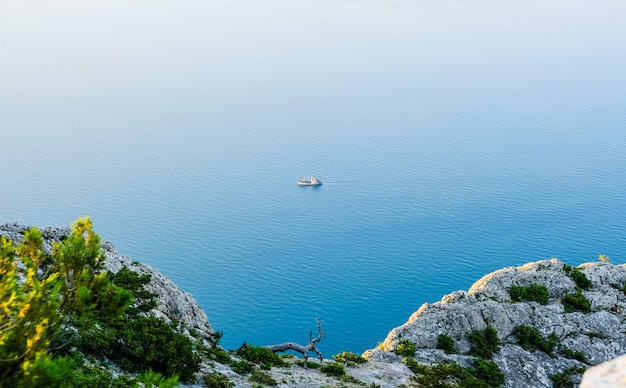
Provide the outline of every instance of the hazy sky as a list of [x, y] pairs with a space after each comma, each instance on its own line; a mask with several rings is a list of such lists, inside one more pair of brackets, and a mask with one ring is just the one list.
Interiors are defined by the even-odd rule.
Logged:
[[397, 72], [408, 72], [418, 68], [449, 66], [455, 61], [464, 66], [484, 66], [491, 62], [508, 62], [538, 60], [549, 62], [569, 59], [579, 61], [588, 56], [604, 55], [625, 50], [621, 41], [626, 23], [626, 3], [618, 1], [560, 1], [542, 0], [520, 1], [471, 0], [365, 1], [295, 0], [243, 1], [59, 1], [5, 0], [0, 3], [0, 39], [2, 82], [11, 89], [58, 87], [54, 79], [61, 80], [68, 88], [103, 87], [112, 82], [141, 86], [166, 76], [178, 82], [189, 77], [261, 79], [265, 76], [299, 79], [308, 76], [346, 77], [355, 72], [378, 72], [381, 66]]
[[[518, 84], [576, 87], [570, 95], [593, 96], [599, 89], [604, 99], [612, 94], [621, 97], [626, 65], [626, 3], [622, 1], [544, 0], [505, 1], [499, 0], [320, 0], [138, 1], [0, 0], [0, 131], [14, 131], [26, 135], [51, 129], [76, 133], [94, 127], [94, 122], [124, 115], [127, 123], [153, 116], [165, 121], [164, 108], [174, 113], [169, 120], [182, 120], [196, 111], [213, 111], [233, 117], [258, 105], [285, 107], [297, 100], [302, 107], [315, 100], [332, 104], [366, 98], [372, 89], [393, 96], [399, 86], [425, 89], [434, 102], [440, 94], [452, 94], [471, 101], [480, 90], [467, 91], [467, 79], [475, 89], [484, 80], [495, 88], [507, 89], [512, 75]], [[542, 98], [550, 98], [549, 90]]]

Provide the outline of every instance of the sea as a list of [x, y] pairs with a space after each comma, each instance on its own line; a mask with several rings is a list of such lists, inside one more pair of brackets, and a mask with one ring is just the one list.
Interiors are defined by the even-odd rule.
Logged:
[[[626, 33], [626, 5], [623, 1], [543, 0], [307, 0], [71, 1], [7, 0], [0, 7], [0, 221], [42, 226], [66, 226], [87, 215], [102, 238], [113, 243], [121, 254], [155, 267], [196, 298], [228, 350], [244, 343], [266, 345], [288, 341], [306, 343], [319, 317], [325, 336], [317, 346], [326, 358], [343, 351], [359, 353], [374, 347], [424, 303], [432, 303], [457, 290], [466, 290], [484, 275], [498, 269], [556, 257], [572, 266], [608, 255], [613, 264], [626, 264]], [[319, 187], [299, 187], [296, 180], [313, 176], [324, 182]]]

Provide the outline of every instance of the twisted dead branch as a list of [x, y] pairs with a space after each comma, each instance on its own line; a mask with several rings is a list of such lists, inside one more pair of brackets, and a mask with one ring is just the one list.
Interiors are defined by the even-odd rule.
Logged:
[[317, 325], [318, 333], [317, 337], [313, 338], [312, 335], [313, 331], [310, 331], [309, 336], [308, 345], [303, 345], [293, 342], [284, 342], [284, 343], [266, 346], [275, 353], [278, 352], [283, 352], [287, 350], [292, 350], [303, 354], [305, 366], [308, 359], [308, 353], [312, 351], [315, 352], [321, 363], [323, 359], [322, 353], [316, 348], [316, 344], [321, 341], [325, 334], [322, 330], [323, 321], [319, 318], [316, 319]]

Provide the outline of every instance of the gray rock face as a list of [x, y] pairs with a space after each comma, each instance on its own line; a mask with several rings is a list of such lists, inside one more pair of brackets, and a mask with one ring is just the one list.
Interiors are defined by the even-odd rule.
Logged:
[[[214, 332], [205, 313], [199, 306], [191, 294], [184, 292], [168, 278], [148, 265], [134, 262], [128, 257], [119, 255], [114, 246], [108, 242], [103, 242], [102, 247], [105, 253], [105, 267], [107, 271], [118, 272], [123, 266], [142, 275], [147, 274], [151, 275], [151, 281], [145, 288], [157, 296], [158, 306], [152, 311], [157, 317], [162, 317], [169, 321], [175, 320], [182, 324], [186, 331], [193, 330], [199, 335], [205, 338]], [[44, 250], [49, 253], [52, 248], [52, 243], [61, 241], [71, 233], [71, 228], [44, 227], [39, 229], [44, 239]], [[12, 240], [16, 244], [22, 241], [24, 232], [32, 227], [13, 223], [0, 225], [0, 235]]]
[[158, 317], [162, 317], [169, 321], [174, 320], [182, 324], [187, 331], [192, 330], [204, 338], [208, 338], [213, 331], [206, 314], [199, 306], [197, 302], [190, 293], [184, 292], [173, 282], [160, 272], [148, 265], [131, 261], [129, 257], [119, 255], [112, 244], [106, 242], [102, 244], [106, 255], [105, 268], [109, 271], [116, 273], [125, 266], [129, 269], [142, 275], [147, 274], [151, 275], [151, 282], [145, 287], [148, 291], [155, 294], [157, 298], [157, 306], [152, 312]]
[[[415, 358], [419, 363], [434, 364], [453, 361], [463, 366], [472, 366], [473, 358], [467, 354], [471, 347], [468, 336], [472, 331], [483, 330], [489, 325], [495, 328], [502, 343], [493, 360], [505, 374], [505, 387], [553, 387], [550, 376], [575, 367], [587, 368], [610, 360], [626, 353], [626, 294], [626, 266], [596, 262], [584, 264], [577, 268], [591, 281], [591, 288], [582, 292], [590, 302], [591, 312], [566, 312], [561, 299], [574, 291], [576, 284], [564, 270], [563, 262], [553, 259], [502, 269], [487, 275], [478, 281], [467, 291], [457, 291], [443, 297], [440, 302], [422, 305], [403, 325], [392, 330], [384, 341], [376, 348], [363, 353], [370, 362], [346, 368], [347, 373], [356, 378], [357, 382], [339, 381], [316, 370], [292, 366], [285, 368], [272, 368], [268, 373], [284, 387], [318, 387], [324, 385], [338, 385], [348, 387], [370, 385], [384, 388], [417, 386], [412, 373], [402, 362], [403, 357], [393, 353], [401, 340], [409, 340], [417, 346]], [[172, 281], [148, 265], [132, 262], [130, 258], [118, 254], [111, 243], [102, 243], [106, 256], [105, 267], [115, 273], [125, 266], [138, 273], [151, 275], [149, 290], [158, 296], [158, 305], [154, 312], [157, 316], [181, 322], [187, 331], [192, 330], [206, 338], [213, 332], [206, 315], [189, 293], [182, 292]], [[556, 335], [559, 342], [553, 356], [540, 351], [529, 351], [522, 348], [513, 332], [519, 324], [536, 327], [545, 339], [551, 334]], [[545, 305], [534, 302], [512, 302], [509, 293], [511, 286], [529, 286], [533, 284], [545, 285], [549, 293], [549, 303]], [[217, 372], [227, 374], [236, 387], [250, 387], [254, 385], [247, 378], [232, 371], [230, 367], [210, 361], [202, 366], [203, 373]], [[42, 228], [46, 250], [50, 251], [53, 242], [61, 240], [71, 232], [68, 228]], [[0, 234], [18, 243], [27, 227], [17, 224], [0, 225]], [[445, 334], [454, 339], [456, 354], [446, 354], [437, 347], [439, 334]], [[588, 382], [586, 377], [584, 387], [596, 386], [597, 378], [608, 379], [605, 371]], [[587, 362], [567, 357], [567, 350], [583, 354]], [[580, 384], [582, 375], [578, 372], [571, 376], [572, 383]], [[608, 372], [622, 369], [609, 367]]]
[[[580, 361], [566, 357], [565, 348], [582, 353], [592, 366], [626, 353], [626, 316], [624, 312], [626, 301], [625, 293], [615, 288], [626, 284], [626, 266], [603, 263], [588, 263], [578, 267], [592, 283], [590, 290], [582, 292], [591, 302], [591, 313], [576, 312], [566, 313], [560, 299], [574, 291], [576, 284], [563, 269], [563, 263], [554, 259], [499, 270], [485, 276], [474, 284], [468, 292], [460, 291], [447, 295], [440, 302], [422, 305], [404, 325], [392, 330], [379, 348], [367, 351], [365, 357], [392, 360], [392, 355], [400, 340], [409, 340], [417, 345], [416, 360], [431, 363], [446, 361], [462, 361], [458, 355], [445, 355], [442, 350], [436, 349], [438, 334], [446, 334], [454, 339], [456, 350], [459, 354], [465, 354], [472, 348], [467, 335], [472, 331], [483, 330], [489, 325], [495, 328], [503, 344], [493, 359], [506, 375], [505, 387], [553, 387], [550, 375], [563, 372], [570, 367], [590, 366]], [[519, 346], [513, 331], [519, 325], [535, 326], [545, 339], [553, 333], [559, 338], [559, 344], [553, 357], [540, 351], [530, 352]], [[533, 284], [545, 285], [549, 292], [549, 303], [545, 306], [535, 302], [511, 302], [508, 290], [515, 285], [529, 286]], [[580, 374], [571, 378], [574, 383], [580, 383]]]

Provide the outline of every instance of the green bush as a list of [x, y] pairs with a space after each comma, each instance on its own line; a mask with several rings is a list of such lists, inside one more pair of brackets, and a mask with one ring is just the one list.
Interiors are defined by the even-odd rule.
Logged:
[[276, 366], [284, 366], [285, 363], [280, 356], [276, 355], [273, 351], [268, 348], [251, 345], [244, 343], [236, 352], [237, 355], [242, 358], [256, 364], [270, 364]]
[[537, 284], [533, 284], [529, 287], [521, 286], [513, 286], [509, 291], [512, 302], [529, 301], [535, 301], [543, 305], [547, 304], [549, 300], [549, 295], [547, 287], [542, 285]]
[[589, 364], [588, 360], [583, 352], [580, 351], [576, 351], [565, 346], [562, 352], [564, 356], [564, 357], [580, 361], [586, 364]]
[[496, 329], [489, 325], [488, 325], [484, 331], [477, 330], [470, 333], [469, 336], [469, 340], [471, 344], [471, 348], [469, 354], [478, 357], [485, 359], [491, 359], [494, 353], [498, 351], [500, 343]]
[[357, 355], [352, 352], [345, 352], [345, 351], [341, 353], [336, 355], [333, 355], [333, 359], [337, 362], [346, 364], [352, 366], [356, 364], [364, 363], [368, 360], [360, 355]]
[[108, 277], [114, 285], [129, 291], [133, 294], [134, 300], [131, 306], [126, 312], [128, 316], [135, 317], [141, 312], [147, 312], [156, 307], [157, 306], [156, 295], [146, 290], [145, 287], [151, 281], [151, 275], [148, 274], [140, 275], [136, 272], [130, 270], [125, 266], [116, 273], [108, 272]]
[[494, 387], [498, 387], [504, 384], [505, 379], [505, 375], [493, 361], [484, 360], [480, 358], [475, 359], [475, 365], [473, 371], [470, 372], [474, 377], [478, 379], [486, 382], [488, 386]]
[[104, 269], [104, 254], [99, 236], [93, 232], [91, 221], [86, 217], [73, 223], [71, 233], [61, 241], [52, 243], [52, 251], [45, 252], [43, 234], [36, 228], [24, 231], [21, 243], [14, 245], [12, 241], [0, 235], [0, 349], [0, 385], [7, 387], [20, 386], [62, 386], [67, 384], [76, 366], [70, 359], [64, 356], [71, 348], [67, 331], [71, 328], [78, 336], [92, 329], [100, 321], [111, 323], [121, 319], [132, 300], [132, 293], [111, 283]]
[[525, 286], [521, 286], [517, 285], [518, 286], [513, 286], [509, 289], [509, 293], [510, 297], [513, 302], [518, 302], [527, 300], [527, 289]]
[[427, 367], [423, 365], [421, 365], [414, 359], [409, 357], [405, 357], [402, 362], [407, 366], [409, 370], [416, 374], [421, 374], [425, 372]]
[[552, 332], [546, 341], [542, 336], [537, 328], [525, 325], [520, 325], [514, 329], [513, 333], [518, 339], [519, 343], [525, 350], [532, 351], [540, 350], [552, 356], [555, 347], [558, 343], [558, 337]]
[[233, 371], [238, 374], [243, 375], [250, 373], [254, 369], [255, 365], [254, 364], [250, 362], [245, 360], [240, 360], [242, 361], [231, 361], [230, 365]]
[[588, 290], [591, 288], [592, 284], [590, 280], [586, 277], [586, 275], [579, 270], [575, 269], [571, 272], [570, 276], [574, 281], [577, 285], [579, 287], [584, 290]]
[[307, 360], [306, 365], [304, 361], [296, 361], [295, 364], [302, 367], [307, 368], [316, 369], [320, 369], [321, 365], [318, 363], [310, 361], [308, 361]]
[[140, 316], [128, 321], [121, 321], [109, 326], [103, 325], [99, 328], [91, 331], [77, 341], [76, 345], [80, 350], [90, 354], [107, 357], [119, 365], [122, 369], [132, 372], [143, 372], [149, 370], [160, 373], [167, 377], [178, 375], [183, 382], [187, 382], [193, 379], [194, 375], [200, 368], [200, 358], [194, 353], [192, 341], [185, 335], [176, 331], [176, 327], [155, 316]]
[[553, 388], [571, 388], [575, 386], [575, 384], [572, 380], [573, 375], [582, 375], [585, 371], [585, 367], [571, 367], [560, 373], [557, 373], [550, 375], [550, 378], [553, 382]]
[[591, 308], [590, 301], [582, 293], [582, 289], [577, 286], [574, 293], [565, 295], [562, 299], [562, 303], [566, 312], [569, 313], [577, 311], [586, 312], [590, 312]]
[[336, 362], [332, 362], [334, 363], [328, 363], [321, 366], [320, 371], [330, 376], [333, 376], [340, 377], [346, 374], [345, 373], [344, 366], [340, 363]]
[[395, 353], [407, 357], [411, 357], [415, 356], [416, 348], [415, 344], [406, 339], [400, 341], [395, 350]]
[[224, 364], [228, 364], [232, 361], [230, 354], [221, 348], [217, 347], [213, 347], [209, 348], [205, 347], [202, 350], [208, 358], [219, 363]]
[[451, 354], [455, 353], [454, 340], [449, 336], [443, 333], [438, 336], [438, 342], [437, 347], [438, 349], [442, 349], [447, 354]]
[[154, 372], [152, 370], [148, 370], [140, 374], [136, 377], [136, 381], [140, 383], [145, 387], [171, 388], [178, 386], [178, 376], [175, 375], [168, 378], [163, 377], [160, 373]]
[[268, 386], [275, 386], [279, 383], [274, 379], [268, 374], [264, 372], [256, 370], [253, 370], [249, 379], [250, 381], [254, 382]]
[[207, 388], [230, 388], [234, 386], [234, 383], [231, 382], [226, 375], [219, 373], [211, 373], [203, 376], [203, 380]]
[[591, 288], [592, 284], [586, 276], [578, 269], [565, 264], [563, 268], [566, 273], [581, 289], [588, 290]]
[[474, 359], [474, 368], [464, 368], [454, 362], [427, 366], [428, 365], [421, 365], [411, 358], [406, 358], [402, 361], [412, 372], [416, 374], [415, 381], [422, 387], [433, 388], [458, 386], [463, 388], [500, 387], [504, 382], [505, 376], [494, 362], [485, 360], [478, 358]]

